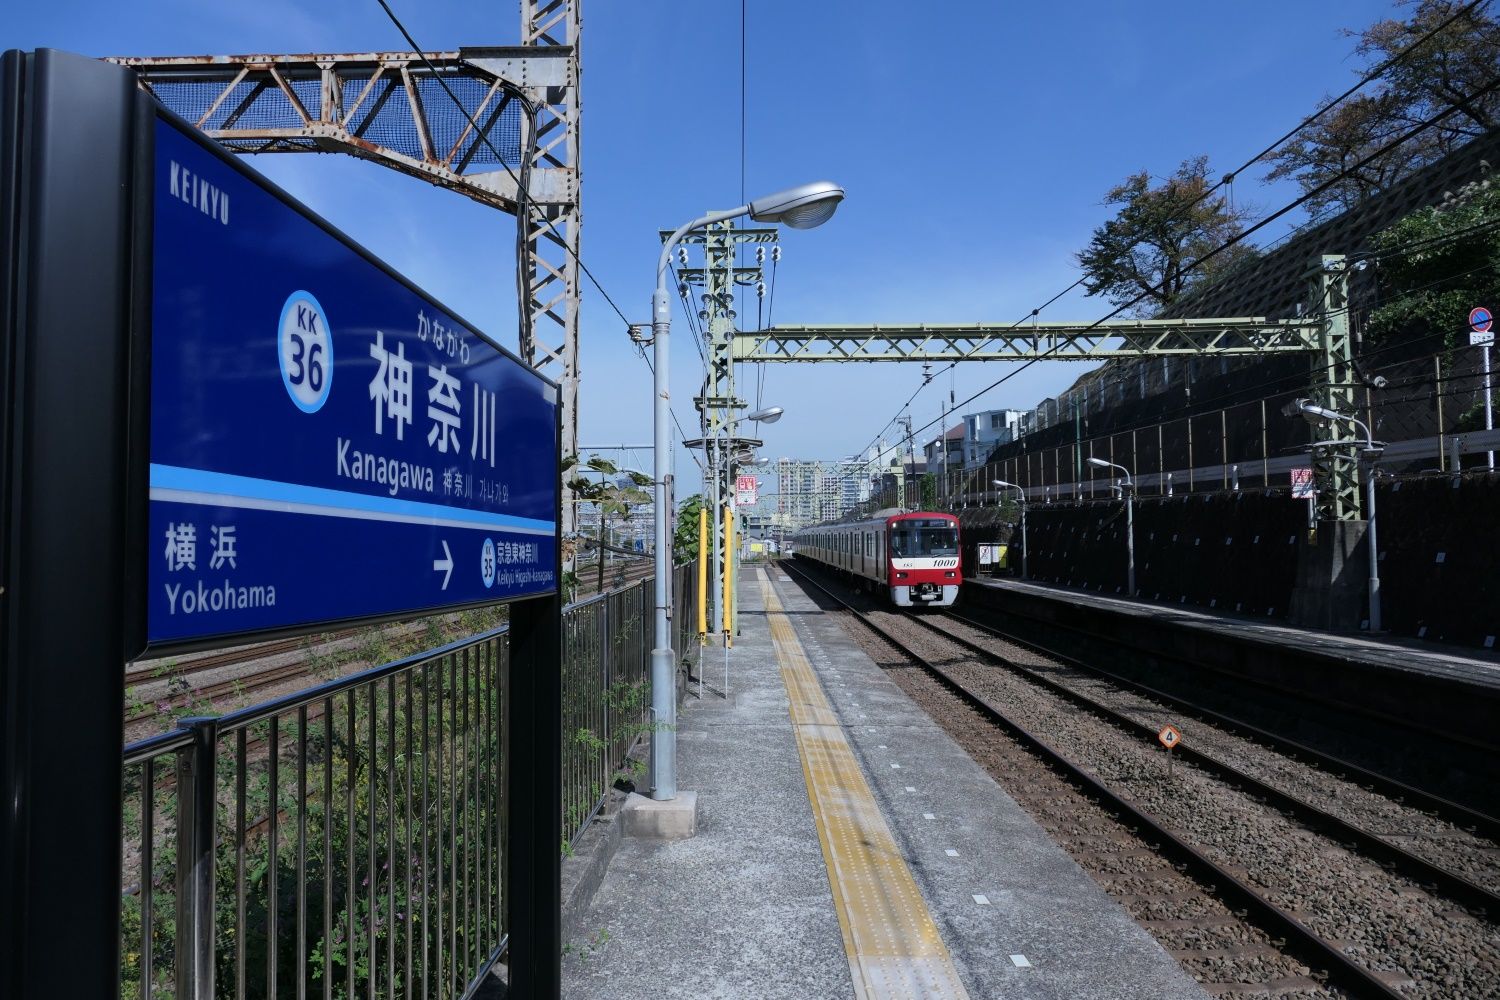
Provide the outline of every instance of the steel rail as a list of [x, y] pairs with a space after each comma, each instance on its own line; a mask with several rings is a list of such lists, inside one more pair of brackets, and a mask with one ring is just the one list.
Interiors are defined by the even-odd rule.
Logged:
[[[1034, 641], [1022, 638], [995, 626], [959, 614], [949, 609], [946, 615], [961, 623], [1042, 655], [1053, 658], [1189, 712], [1200, 715], [1216, 724], [1239, 730], [1265, 742], [1288, 755], [1304, 758], [1321, 766], [1343, 771], [1347, 777], [1363, 782], [1391, 797], [1409, 800], [1440, 815], [1459, 826], [1469, 826], [1491, 838], [1500, 840], [1500, 817], [1496, 817], [1366, 768], [1253, 724], [1219, 712], [1111, 670], [1058, 652]], [[1108, 641], [1106, 637], [1075, 625], [1050, 623], [1022, 614], [999, 612], [1054, 627], [1063, 628], [1093, 640]], [[1192, 666], [1190, 661], [1168, 653], [1160, 653], [1159, 658]], [[1269, 685], [1257, 684], [1271, 691]]]
[[1162, 841], [1158, 848], [1175, 856], [1186, 868], [1218, 889], [1224, 896], [1253, 913], [1265, 928], [1286, 937], [1291, 950], [1302, 952], [1304, 958], [1325, 969], [1331, 978], [1359, 994], [1397, 1000], [1405, 997], [1292, 915], [1215, 862], [1139, 806], [1120, 795], [1053, 746], [1021, 725], [989, 700], [965, 687], [961, 682], [870, 620], [867, 615], [798, 568], [794, 570], [797, 577], [814, 587], [850, 613], [875, 634], [937, 678], [958, 697], [1028, 747], [1063, 774], [1108, 804], [1109, 808], [1129, 817]]
[[[310, 637], [298, 636], [260, 643], [228, 651], [209, 654], [165, 667], [161, 665], [125, 670], [125, 681], [127, 685], [165, 681], [225, 666], [238, 664], [285, 653], [301, 651]], [[362, 629], [345, 629], [326, 634], [319, 643], [327, 644], [361, 633]]]
[[[1246, 772], [1183, 741], [1172, 752], [1248, 792], [1261, 797], [1306, 825], [1322, 829], [1336, 839], [1355, 842], [1363, 853], [1398, 868], [1416, 881], [1432, 883], [1456, 902], [1482, 912], [1500, 915], [1500, 895], [1456, 872], [1429, 861], [1387, 841], [1376, 834]], [[912, 616], [912, 621], [947, 640], [1009, 670], [1129, 732], [1153, 739], [1158, 730], [1084, 693], [1079, 692], [1005, 656], [945, 630], [924, 618]]]

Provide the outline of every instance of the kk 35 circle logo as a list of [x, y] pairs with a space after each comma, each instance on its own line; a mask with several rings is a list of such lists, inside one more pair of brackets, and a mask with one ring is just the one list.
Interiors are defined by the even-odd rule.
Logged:
[[288, 297], [281, 312], [279, 328], [279, 363], [284, 385], [293, 402], [304, 412], [311, 413], [318, 411], [328, 399], [333, 375], [332, 341], [327, 316], [315, 297], [307, 291], [297, 290]]

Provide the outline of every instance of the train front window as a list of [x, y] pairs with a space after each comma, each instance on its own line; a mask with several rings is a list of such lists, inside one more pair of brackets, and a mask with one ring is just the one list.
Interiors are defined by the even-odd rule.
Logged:
[[951, 522], [934, 519], [930, 520], [912, 520], [900, 522], [891, 532], [891, 553], [893, 558], [910, 558], [944, 556], [956, 556], [958, 552], [958, 532]]

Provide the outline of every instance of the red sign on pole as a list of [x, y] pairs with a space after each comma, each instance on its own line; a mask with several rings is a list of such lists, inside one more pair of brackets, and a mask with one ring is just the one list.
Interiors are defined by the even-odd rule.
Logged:
[[758, 481], [754, 475], [738, 475], [736, 479], [736, 506], [752, 506], [758, 501]]

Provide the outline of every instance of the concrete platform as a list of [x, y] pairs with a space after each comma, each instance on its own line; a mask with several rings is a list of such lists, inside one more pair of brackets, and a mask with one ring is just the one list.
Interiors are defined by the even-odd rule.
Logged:
[[1430, 645], [1419, 640], [1322, 631], [1244, 615], [1137, 600], [1012, 579], [967, 579], [958, 613], [987, 609], [1028, 619], [1037, 633], [1079, 631], [1144, 657], [1167, 660], [1188, 668], [1205, 668], [1301, 699], [1309, 707], [1325, 704], [1354, 711], [1455, 748], [1467, 747], [1488, 762], [1500, 748], [1493, 721], [1500, 712], [1500, 654]]
[[1247, 642], [1297, 650], [1308, 654], [1363, 665], [1500, 690], [1500, 651], [1469, 650], [1451, 646], [1438, 647], [1412, 638], [1328, 631], [1294, 626], [1265, 618], [1165, 603], [1136, 600], [1012, 578], [967, 578], [964, 585], [982, 587], [1010, 596], [1059, 602], [1141, 619], [1162, 621], [1180, 629]]
[[854, 985], [862, 973], [842, 924], [854, 898], [835, 864], [842, 902], [836, 903], [819, 831], [829, 831], [827, 808], [816, 812], [808, 794], [818, 768], [804, 762], [790, 711], [813, 696], [821, 697], [817, 730], [846, 746], [899, 854], [890, 870], [905, 870], [919, 891], [923, 926], [934, 928], [962, 983], [959, 996], [1032, 998], [1185, 998], [1205, 995], [1155, 941], [1124, 914], [966, 754], [871, 662], [840, 627], [787, 582], [774, 581], [775, 593], [818, 689], [789, 698], [754, 568], [741, 575], [741, 635], [731, 653], [728, 698], [723, 693], [723, 649], [709, 649], [708, 689], [701, 702], [690, 693], [679, 717], [679, 787], [698, 793], [697, 835], [678, 841], [625, 838], [564, 957], [564, 995], [571, 998], [826, 998], [914, 994]]

